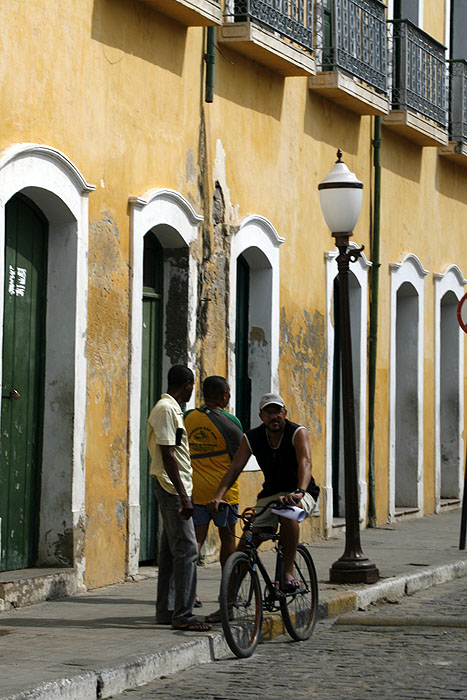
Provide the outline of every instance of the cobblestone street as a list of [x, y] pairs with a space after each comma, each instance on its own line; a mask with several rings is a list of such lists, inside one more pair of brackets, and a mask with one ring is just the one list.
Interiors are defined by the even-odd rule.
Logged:
[[122, 700], [179, 700], [236, 700], [243, 697], [266, 700], [284, 700], [288, 698], [331, 700], [425, 700], [467, 700], [467, 595], [465, 578], [456, 580], [403, 599], [397, 603], [389, 603], [361, 613], [354, 613], [344, 619], [347, 624], [337, 624], [332, 620], [321, 622], [309, 642], [296, 644], [283, 637], [261, 645], [251, 659], [239, 660], [232, 657], [211, 664], [201, 665], [173, 676], [160, 679], [140, 689], [119, 695]]

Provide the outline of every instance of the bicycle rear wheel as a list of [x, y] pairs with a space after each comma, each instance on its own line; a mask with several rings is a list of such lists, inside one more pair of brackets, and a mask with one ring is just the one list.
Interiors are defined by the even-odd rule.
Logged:
[[257, 574], [254, 570], [249, 558], [244, 552], [236, 552], [230, 556], [225, 565], [222, 576], [219, 599], [221, 618], [224, 633], [228, 644], [233, 653], [241, 659], [250, 656], [257, 646], [261, 632], [262, 620], [262, 602], [260, 586]]
[[280, 602], [282, 616], [286, 629], [294, 641], [304, 641], [310, 637], [316, 623], [318, 611], [318, 585], [316, 572], [312, 558], [306, 547], [300, 543], [297, 548], [294, 564], [294, 577], [301, 585], [294, 591], [285, 593], [285, 597]]

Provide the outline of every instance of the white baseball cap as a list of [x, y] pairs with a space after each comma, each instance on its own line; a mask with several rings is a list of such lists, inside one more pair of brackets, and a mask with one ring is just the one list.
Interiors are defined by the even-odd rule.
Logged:
[[267, 393], [262, 396], [259, 403], [259, 410], [261, 411], [267, 406], [272, 404], [282, 406], [280, 407], [285, 408], [285, 403], [281, 396], [277, 394], [273, 393]]

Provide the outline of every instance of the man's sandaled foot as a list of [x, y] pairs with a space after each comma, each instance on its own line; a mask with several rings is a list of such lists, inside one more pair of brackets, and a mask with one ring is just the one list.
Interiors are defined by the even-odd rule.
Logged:
[[207, 615], [206, 615], [204, 619], [206, 623], [214, 624], [221, 623], [221, 615], [220, 610], [218, 610], [214, 612]]
[[197, 594], [195, 600], [193, 607], [196, 608], [200, 608], [204, 605]]
[[286, 579], [282, 588], [280, 589], [284, 592], [296, 592], [300, 590], [300, 583], [297, 579], [293, 578], [289, 578], [291, 579]]
[[[214, 624], [221, 623], [222, 621], [220, 610], [217, 610], [217, 611], [208, 615], [204, 618], [207, 623]], [[229, 610], [229, 621], [233, 620], [233, 610]]]
[[177, 630], [197, 632], [206, 632], [211, 630], [211, 625], [199, 621], [195, 621], [197, 622], [193, 622], [175, 626], [174, 625], [173, 629]]

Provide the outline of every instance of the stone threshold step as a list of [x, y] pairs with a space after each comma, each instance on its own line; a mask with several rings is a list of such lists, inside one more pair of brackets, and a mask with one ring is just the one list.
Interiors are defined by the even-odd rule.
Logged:
[[0, 612], [38, 603], [75, 594], [82, 591], [83, 587], [79, 585], [77, 571], [72, 568], [33, 568], [13, 571], [0, 572]]

